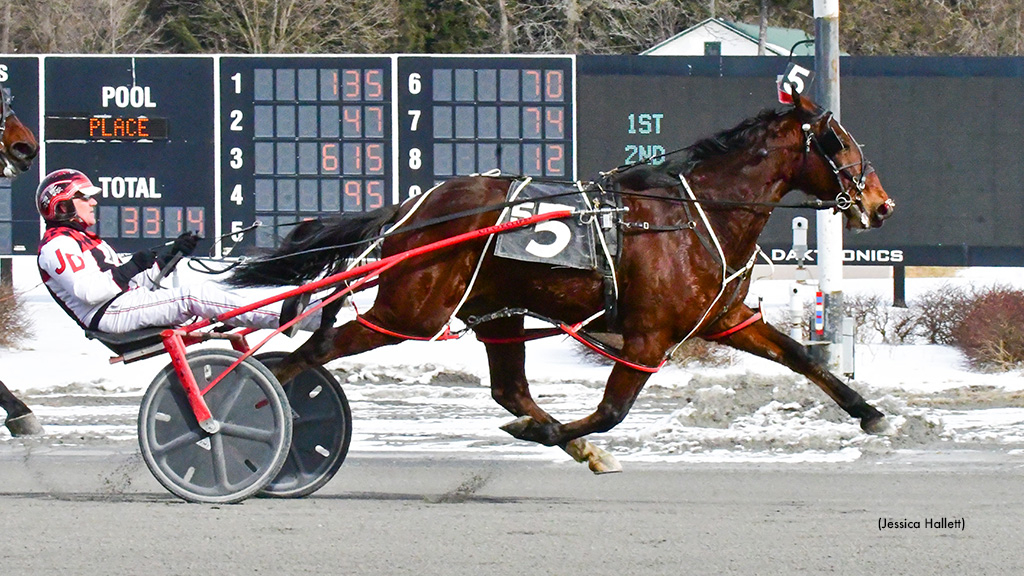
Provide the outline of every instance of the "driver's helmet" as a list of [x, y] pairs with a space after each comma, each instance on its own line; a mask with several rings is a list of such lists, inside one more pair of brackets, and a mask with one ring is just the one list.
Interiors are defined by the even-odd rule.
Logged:
[[36, 206], [39, 213], [45, 221], [59, 223], [71, 221], [77, 213], [71, 199], [79, 194], [85, 197], [90, 197], [100, 192], [101, 188], [95, 186], [87, 176], [79, 171], [72, 169], [59, 169], [46, 175], [39, 184], [36, 194]]

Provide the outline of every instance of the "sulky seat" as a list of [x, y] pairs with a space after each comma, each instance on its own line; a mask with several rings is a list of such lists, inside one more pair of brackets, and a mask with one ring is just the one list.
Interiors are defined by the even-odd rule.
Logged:
[[124, 333], [109, 333], [88, 329], [84, 331], [87, 338], [99, 341], [114, 353], [118, 355], [126, 364], [135, 361], [151, 357], [165, 352], [161, 333], [171, 327], [152, 327]]

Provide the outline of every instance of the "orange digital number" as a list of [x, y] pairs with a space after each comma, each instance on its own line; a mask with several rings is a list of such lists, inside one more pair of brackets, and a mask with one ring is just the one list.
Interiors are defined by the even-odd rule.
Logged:
[[186, 207], [186, 221], [187, 229], [196, 233], [201, 236], [205, 235], [205, 219], [204, 217], [205, 211], [203, 207]]
[[367, 198], [366, 205], [367, 210], [373, 210], [382, 207], [385, 201], [384, 181], [380, 180], [371, 180], [367, 182], [366, 189], [366, 194]]
[[379, 69], [368, 69], [365, 73], [365, 100], [379, 100], [383, 98], [384, 89], [382, 80], [383, 76], [383, 70]]
[[547, 100], [552, 101], [560, 101], [564, 99], [564, 91], [563, 74], [561, 70], [548, 70], [545, 75], [545, 95]]
[[527, 107], [523, 109], [523, 136], [526, 138], [540, 138], [542, 134], [542, 113], [540, 107]]
[[361, 182], [354, 180], [349, 180], [344, 182], [344, 194], [347, 199], [345, 203], [345, 207], [353, 207], [360, 210], [362, 209], [362, 191]]
[[361, 76], [359, 70], [347, 69], [343, 71], [344, 85], [343, 100], [359, 100], [362, 92], [361, 87]]
[[366, 128], [365, 133], [367, 137], [382, 137], [384, 132], [384, 108], [381, 106], [367, 106], [365, 112], [365, 116]]
[[382, 174], [384, 171], [384, 163], [383, 144], [377, 143], [366, 144], [366, 174]]
[[[524, 81], [523, 92], [524, 100], [535, 101], [539, 101], [542, 97], [541, 74], [540, 70], [524, 70]], [[531, 83], [531, 87], [535, 93], [532, 94], [533, 98], [526, 98], [526, 90], [527, 88], [525, 79], [529, 79]]]
[[144, 237], [161, 237], [161, 213], [160, 208], [156, 207], [148, 206], [143, 208], [144, 214], [143, 231]]
[[139, 234], [139, 211], [138, 207], [130, 206], [123, 206], [121, 209], [121, 237], [137, 237]]
[[562, 107], [549, 107], [545, 109], [546, 125], [546, 138], [564, 138], [564, 113]]
[[337, 152], [337, 143], [326, 143], [321, 146], [321, 163], [322, 173], [327, 173], [336, 174], [339, 170], [339, 160]]
[[564, 147], [560, 144], [548, 144], [546, 147], [546, 155], [547, 157], [546, 164], [547, 169], [546, 176], [564, 176]]
[[[540, 145], [531, 146], [533, 154], [532, 153], [533, 158], [531, 159], [534, 163], [534, 167], [537, 174], [540, 174], [544, 167], [544, 163], [542, 157], [542, 150]], [[528, 154], [524, 151], [524, 161], [526, 160], [525, 156]]]
[[361, 110], [359, 106], [343, 106], [343, 119], [344, 125], [343, 134], [347, 137], [358, 137], [362, 136]]
[[170, 207], [165, 209], [165, 237], [176, 237], [184, 231], [184, 222], [183, 207]]

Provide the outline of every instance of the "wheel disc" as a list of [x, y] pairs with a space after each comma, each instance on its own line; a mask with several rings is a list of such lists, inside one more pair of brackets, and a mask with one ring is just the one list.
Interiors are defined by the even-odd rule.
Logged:
[[[272, 497], [300, 497], [313, 493], [327, 483], [333, 477], [344, 462], [351, 439], [351, 414], [349, 404], [342, 388], [336, 379], [323, 367], [318, 366], [306, 370], [293, 379], [281, 384], [292, 412], [292, 443], [285, 463], [278, 475], [260, 493]], [[288, 353], [271, 352], [256, 356], [268, 368], [273, 369]]]
[[[210, 434], [200, 428], [177, 376], [170, 364], [159, 373], [145, 393], [140, 407], [139, 424], [140, 449], [147, 465], [158, 481], [173, 494], [191, 502], [220, 503], [238, 502], [254, 494], [276, 476], [284, 462], [291, 442], [292, 423], [280, 384], [267, 368], [249, 357], [230, 372], [203, 396], [213, 416], [221, 427], [216, 433]], [[185, 355], [201, 391], [242, 355], [234, 350], [202, 350]]]

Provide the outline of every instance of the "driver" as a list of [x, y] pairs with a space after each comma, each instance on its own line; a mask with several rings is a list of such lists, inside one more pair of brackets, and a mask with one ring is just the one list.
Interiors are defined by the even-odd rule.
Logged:
[[[154, 281], [162, 268], [177, 254], [189, 256], [202, 238], [190, 232], [180, 235], [166, 254], [156, 255], [151, 249], [137, 252], [124, 262], [112, 247], [88, 229], [96, 223], [94, 195], [101, 191], [81, 172], [71, 169], [60, 169], [45, 175], [37, 190], [36, 205], [47, 226], [39, 247], [38, 264], [43, 281], [57, 303], [84, 328], [111, 333], [122, 333], [154, 326], [180, 326], [195, 318], [210, 318], [249, 303], [210, 282], [186, 286], [167, 288], [156, 286]], [[296, 317], [303, 307], [302, 296], [285, 299], [283, 306], [275, 303], [231, 319], [232, 325], [274, 329]], [[317, 311], [284, 332], [291, 337], [298, 329], [314, 330], [319, 326], [321, 313]]]

